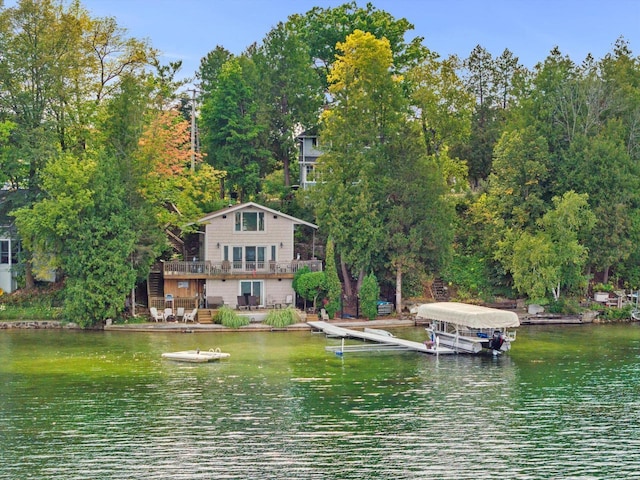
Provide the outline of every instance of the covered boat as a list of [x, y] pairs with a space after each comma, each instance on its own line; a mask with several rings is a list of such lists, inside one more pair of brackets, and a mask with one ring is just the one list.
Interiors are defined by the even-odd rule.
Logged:
[[516, 338], [516, 332], [512, 329], [520, 325], [519, 318], [515, 312], [475, 305], [453, 302], [438, 302], [419, 305], [414, 311], [417, 317], [430, 320], [430, 325], [427, 329], [430, 337], [428, 342], [436, 342], [460, 352], [469, 353], [478, 353], [484, 349], [490, 350], [495, 354], [510, 350], [511, 344]]
[[196, 363], [203, 363], [230, 357], [230, 354], [222, 352], [218, 349], [205, 351], [201, 351], [199, 350], [192, 350], [175, 352], [163, 353], [161, 358], [177, 361]]

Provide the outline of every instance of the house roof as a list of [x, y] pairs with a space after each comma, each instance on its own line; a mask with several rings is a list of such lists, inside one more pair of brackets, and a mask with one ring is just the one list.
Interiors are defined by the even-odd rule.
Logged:
[[318, 230], [318, 226], [309, 222], [303, 220], [253, 202], [247, 202], [241, 204], [233, 205], [209, 214], [197, 220], [197, 223], [208, 223], [215, 218], [241, 210], [248, 208], [252, 208], [270, 213], [274, 215], [277, 215], [289, 220], [296, 224], [305, 225]]

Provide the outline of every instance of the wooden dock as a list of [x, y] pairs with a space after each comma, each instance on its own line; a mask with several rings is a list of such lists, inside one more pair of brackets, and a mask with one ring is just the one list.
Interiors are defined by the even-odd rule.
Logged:
[[456, 353], [452, 349], [441, 346], [436, 349], [436, 347], [427, 347], [426, 344], [382, 334], [349, 329], [332, 325], [327, 322], [320, 321], [306, 322], [314, 330], [324, 332], [327, 336], [341, 338], [353, 338], [361, 340], [370, 341], [385, 345], [393, 346], [423, 353], [434, 354], [451, 354]]

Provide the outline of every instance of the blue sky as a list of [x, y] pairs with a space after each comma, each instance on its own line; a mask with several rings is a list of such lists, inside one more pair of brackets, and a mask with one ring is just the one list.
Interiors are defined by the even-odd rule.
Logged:
[[[635, 55], [640, 55], [640, 0], [370, 0], [376, 8], [389, 12], [396, 18], [405, 18], [416, 26], [409, 37], [422, 36], [427, 47], [443, 56], [455, 53], [464, 59], [478, 43], [496, 57], [507, 47], [529, 68], [544, 60], [554, 45], [579, 64], [589, 52], [598, 59], [610, 52], [616, 39], [621, 36], [628, 40]], [[347, 2], [331, 0], [80, 0], [94, 16], [112, 16], [133, 36], [147, 39], [163, 53], [163, 61], [182, 59], [183, 63], [182, 76], [192, 76], [198, 68], [201, 58], [219, 44], [237, 55], [253, 42], [260, 42], [271, 28], [294, 13], [305, 13], [313, 7], [334, 7]], [[16, 0], [5, 0], [7, 7]], [[365, 1], [358, 1], [358, 5], [365, 6]]]

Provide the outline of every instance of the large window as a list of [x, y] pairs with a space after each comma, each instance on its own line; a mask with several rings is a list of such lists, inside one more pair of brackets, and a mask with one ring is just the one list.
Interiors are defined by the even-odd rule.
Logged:
[[264, 218], [264, 212], [236, 212], [235, 217], [235, 231], [251, 232], [252, 231], [265, 231]]
[[0, 264], [9, 264], [10, 262], [10, 241], [8, 240], [0, 240]]
[[263, 305], [263, 300], [262, 296], [263, 290], [263, 281], [240, 281], [240, 295], [249, 296], [255, 296], [259, 297], [259, 305]]

